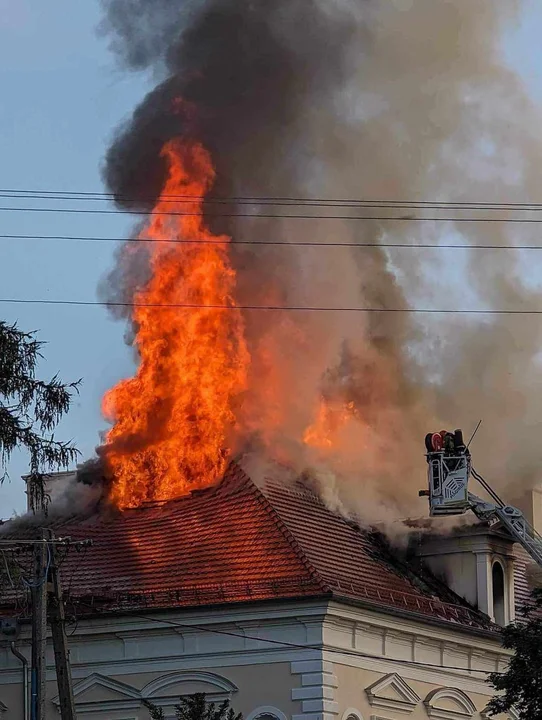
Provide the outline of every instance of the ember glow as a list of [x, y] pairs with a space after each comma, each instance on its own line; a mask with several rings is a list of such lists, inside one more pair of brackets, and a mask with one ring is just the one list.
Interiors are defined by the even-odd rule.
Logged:
[[340, 407], [332, 407], [326, 400], [322, 398], [319, 405], [314, 422], [305, 430], [303, 437], [303, 442], [308, 446], [322, 450], [333, 448], [336, 444], [337, 438], [337, 434], [346, 424], [354, 419], [355, 413], [354, 403], [350, 402], [345, 404]]
[[[132, 318], [137, 332], [134, 344], [140, 359], [135, 377], [122, 381], [105, 394], [102, 407], [105, 417], [112, 423], [103, 451], [107, 474], [111, 479], [110, 499], [118, 508], [136, 506], [148, 500], [176, 498], [192, 489], [212, 484], [220, 478], [227, 462], [228, 437], [235, 425], [234, 402], [245, 387], [249, 358], [244, 338], [242, 317], [234, 302], [235, 275], [228, 258], [228, 236], [215, 236], [206, 228], [202, 214], [202, 199], [214, 182], [214, 171], [209, 154], [200, 144], [170, 140], [161, 152], [169, 167], [168, 176], [148, 224], [139, 237], [149, 241], [150, 280], [135, 294]], [[178, 244], [166, 243], [159, 240], [178, 240]], [[124, 251], [129, 253], [132, 247], [129, 243]]]

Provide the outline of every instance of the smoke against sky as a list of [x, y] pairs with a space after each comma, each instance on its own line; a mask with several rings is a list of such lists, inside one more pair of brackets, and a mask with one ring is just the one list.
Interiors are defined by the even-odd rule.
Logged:
[[[520, 1], [488, 0], [436, 3], [432, 0], [275, 0], [233, 0], [186, 2], [109, 0], [102, 29], [125, 68], [153, 71], [158, 83], [120, 130], [107, 154], [104, 175], [120, 206], [146, 210], [153, 205], [166, 179], [161, 147], [170, 139], [189, 135], [209, 149], [217, 172], [215, 196], [360, 198], [370, 200], [537, 202], [541, 145], [537, 137], [538, 117], [517, 74], [505, 64], [501, 40], [522, 9]], [[537, 446], [539, 324], [521, 316], [441, 317], [428, 319], [408, 313], [245, 312], [245, 327], [251, 358], [249, 389], [238, 408], [237, 450], [271, 454], [301, 470], [311, 466], [329, 494], [361, 511], [378, 506], [392, 514], [412, 512], [424, 469], [422, 457], [424, 432], [446, 425], [470, 427], [484, 419], [476, 454], [484, 458], [484, 471], [495, 483], [534, 483], [539, 460]], [[441, 242], [453, 232], [467, 244], [508, 245], [531, 239], [530, 232], [510, 224], [305, 220], [211, 218], [211, 229], [239, 240], [336, 241], [337, 248], [232, 247], [231, 260], [237, 272], [237, 301], [241, 304], [391, 308], [399, 310], [413, 306], [525, 309], [535, 308], [539, 293], [522, 285], [520, 257], [511, 252], [473, 251], [465, 255], [437, 250], [423, 256], [410, 252], [339, 247], [339, 243]], [[118, 263], [101, 287], [104, 299], [130, 299], [149, 273], [145, 252], [120, 253]], [[452, 278], [453, 291], [442, 291]]]

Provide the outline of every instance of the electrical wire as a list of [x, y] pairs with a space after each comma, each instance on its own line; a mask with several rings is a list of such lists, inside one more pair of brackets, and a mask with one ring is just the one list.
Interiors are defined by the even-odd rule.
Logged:
[[12, 589], [16, 589], [16, 587], [13, 581], [9, 567], [9, 565], [4, 551], [1, 551], [8, 579]]
[[[279, 198], [275, 200], [266, 198], [226, 198], [202, 196], [169, 196], [160, 195], [159, 202], [169, 204], [185, 204], [204, 203], [208, 205], [240, 205], [282, 207], [340, 208], [351, 209], [391, 209], [458, 210], [479, 211], [477, 210], [536, 212], [542, 210], [542, 207], [533, 206], [521, 207], [494, 204], [481, 206], [458, 203], [436, 203], [403, 202], [339, 200], [320, 200]], [[22, 200], [52, 200], [66, 202], [105, 202], [118, 201], [131, 202], [130, 198], [115, 196], [89, 196], [58, 194], [45, 194], [19, 195], [0, 192], [0, 198]], [[156, 198], [140, 199], [136, 202], [154, 203]]]
[[39, 581], [35, 582], [31, 582], [27, 581], [24, 577], [21, 578], [23, 583], [27, 588], [31, 589], [35, 589], [39, 588], [44, 585], [47, 581], [49, 573], [51, 562], [51, 553], [50, 548], [48, 542], [44, 541], [47, 549], [47, 562], [45, 570], [43, 576]]
[[[436, 216], [422, 217], [410, 215], [396, 216], [374, 215], [370, 216], [346, 215], [305, 215], [299, 214], [289, 215], [274, 213], [205, 213], [206, 220], [213, 217], [228, 218], [281, 219], [316, 220], [385, 221], [443, 222], [460, 223], [468, 222], [473, 223], [507, 223], [535, 224], [542, 223], [542, 218], [488, 218], [440, 217]], [[149, 211], [105, 209], [13, 207], [8, 207], [2, 206], [0, 211], [7, 212], [30, 212], [68, 214], [130, 215], [161, 217], [165, 216], [200, 217], [201, 213], [166, 211]]]
[[32, 304], [59, 306], [121, 307], [132, 308], [136, 307], [163, 309], [201, 309], [235, 311], [241, 310], [252, 311], [332, 312], [369, 313], [431, 314], [474, 315], [521, 315], [542, 315], [542, 310], [452, 309], [412, 308], [339, 307], [313, 306], [252, 305], [243, 304], [237, 305], [223, 305], [188, 303], [184, 304], [170, 303], [140, 303], [61, 300], [13, 298], [0, 298], [0, 304]]
[[[159, 200], [184, 201], [190, 202], [201, 201], [208, 203], [243, 203], [258, 204], [262, 203], [277, 204], [285, 203], [298, 205], [313, 204], [324, 206], [346, 205], [372, 207], [387, 207], [391, 208], [404, 207], [440, 208], [447, 209], [480, 209], [503, 210], [515, 209], [529, 211], [542, 210], [542, 203], [510, 202], [413, 200], [375, 199], [357, 199], [279, 196], [208, 196], [185, 194], [161, 194]], [[7, 189], [0, 189], [0, 197], [27, 199], [74, 200], [90, 200], [136, 202], [156, 202], [157, 196], [132, 196], [107, 192], [70, 191], [65, 190]]]
[[[458, 666], [446, 666], [437, 664], [414, 661], [410, 661], [365, 653], [355, 651], [347, 649], [327, 649], [320, 645], [304, 645], [291, 642], [271, 639], [237, 633], [230, 631], [214, 629], [206, 626], [196, 625], [167, 620], [143, 615], [130, 612], [130, 616], [149, 621], [176, 627], [183, 628], [244, 639], [267, 643], [284, 647], [306, 650], [315, 650], [350, 656], [375, 660], [382, 660], [410, 666], [435, 668], [443, 670], [456, 670], [480, 673], [485, 674], [490, 674], [494, 671], [470, 669]], [[81, 602], [79, 603], [91, 609], [96, 609], [88, 603]]]
[[444, 244], [418, 243], [376, 243], [336, 242], [290, 241], [251, 240], [229, 240], [184, 239], [162, 238], [158, 239], [139, 237], [134, 238], [64, 235], [38, 235], [4, 234], [0, 236], [0, 240], [50, 240], [87, 242], [134, 243], [195, 245], [244, 246], [252, 246], [319, 247], [331, 248], [338, 247], [343, 247], [361, 249], [365, 248], [430, 249], [495, 250], [542, 250], [542, 245], [493, 245], [450, 243]]

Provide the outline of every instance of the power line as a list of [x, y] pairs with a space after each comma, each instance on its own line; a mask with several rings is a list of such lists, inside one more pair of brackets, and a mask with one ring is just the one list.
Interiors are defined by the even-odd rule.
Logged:
[[337, 242], [289, 241], [247, 240], [214, 240], [199, 239], [195, 240], [166, 238], [155, 239], [138, 237], [134, 238], [63, 235], [37, 235], [1, 234], [0, 240], [54, 240], [65, 241], [117, 243], [121, 242], [194, 245], [211, 245], [228, 246], [232, 245], [261, 246], [324, 247], [378, 248], [421, 249], [499, 250], [542, 250], [542, 245], [495, 245], [449, 243], [443, 244], [421, 243], [375, 243]]
[[194, 309], [225, 310], [232, 311], [241, 310], [313, 312], [337, 312], [370, 313], [425, 314], [482, 315], [542, 315], [542, 310], [454, 309], [414, 308], [390, 308], [356, 307], [297, 306], [257, 305], [226, 305], [189, 303], [183, 304], [171, 303], [139, 303], [87, 301], [13, 298], [0, 298], [0, 303], [9, 304], [37, 304], [46, 305], [121, 307], [133, 308], [137, 307], [162, 309]]
[[0, 192], [0, 198], [22, 200], [50, 200], [72, 202], [80, 201], [87, 202], [131, 202], [148, 203], [185, 204], [204, 203], [208, 205], [251, 205], [287, 207], [374, 209], [466, 210], [471, 211], [477, 211], [488, 210], [502, 212], [512, 211], [521, 212], [537, 212], [542, 210], [542, 205], [535, 204], [491, 203], [481, 204], [477, 203], [414, 201], [382, 201], [285, 198], [249, 198], [233, 197], [229, 199], [224, 197], [159, 195], [159, 198], [132, 198], [110, 195], [97, 196], [56, 194], [12, 194]]
[[[293, 215], [274, 213], [205, 213], [205, 219], [214, 217], [227, 218], [283, 219], [314, 220], [394, 221], [399, 222], [407, 221], [418, 222], [485, 223], [506, 223], [535, 224], [542, 223], [542, 218], [489, 218], [439, 217], [435, 216], [427, 217], [420, 217], [411, 215], [395, 216], [321, 215], [307, 215], [297, 214]], [[172, 211], [141, 211], [135, 210], [67, 208], [0, 207], [0, 211], [9, 212], [31, 212], [44, 213], [77, 214], [123, 215], [200, 217], [201, 213], [178, 212]]]
[[[161, 194], [159, 200], [203, 201], [207, 203], [246, 203], [257, 204], [261, 203], [278, 204], [282, 203], [297, 204], [341, 205], [376, 207], [413, 207], [457, 209], [463, 208], [474, 209], [489, 209], [504, 210], [508, 209], [531, 210], [542, 210], [542, 203], [498, 202], [470, 201], [436, 201], [416, 200], [319, 198], [282, 196], [216, 196], [180, 194]], [[0, 189], [0, 197], [28, 199], [91, 200], [101, 200], [105, 201], [114, 200], [130, 202], [156, 202], [157, 197], [131, 196], [113, 193], [77, 191], [63, 191]]]
[[[521, 207], [503, 204], [494, 204], [480, 205], [471, 203], [407, 202], [352, 200], [337, 200], [282, 198], [273, 199], [269, 198], [226, 198], [202, 196], [184, 196], [160, 195], [159, 203], [178, 204], [192, 204], [199, 202], [209, 205], [251, 205], [289, 207], [296, 207], [372, 209], [429, 209], [464, 210], [475, 211], [480, 210], [536, 212], [542, 210], [542, 206], [533, 205]], [[74, 202], [80, 201], [87, 202], [123, 202], [156, 203], [158, 198], [140, 198], [136, 200], [120, 196], [95, 196], [55, 194], [29, 194], [25, 195], [4, 193], [0, 192], [0, 198], [22, 200], [48, 200]]]

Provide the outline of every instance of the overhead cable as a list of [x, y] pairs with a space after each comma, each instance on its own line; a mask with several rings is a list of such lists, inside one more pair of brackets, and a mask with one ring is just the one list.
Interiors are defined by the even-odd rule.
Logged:
[[[462, 223], [506, 223], [535, 224], [542, 223], [542, 217], [536, 218], [505, 218], [475, 217], [471, 218], [459, 217], [441, 217], [435, 216], [425, 217], [410, 215], [395, 216], [377, 215], [366, 216], [354, 215], [318, 215], [266, 213], [222, 213], [214, 212], [205, 214], [206, 220], [213, 217], [226, 218], [240, 218], [298, 220], [341, 220], [350, 221], [439, 222]], [[151, 211], [108, 209], [67, 208], [33, 207], [10, 207], [2, 206], [0, 212], [20, 212], [70, 214], [119, 215], [129, 215], [163, 217], [201, 217], [201, 212]]]
[[220, 310], [232, 311], [239, 310], [315, 312], [386, 313], [419, 314], [486, 315], [542, 315], [542, 310], [469, 309], [404, 308], [347, 307], [305, 306], [259, 305], [229, 305], [186, 303], [141, 303], [62, 300], [13, 298], [0, 298], [0, 303], [9, 304], [38, 304], [45, 305], [125, 307], [130, 308], [136, 307], [163, 309], [183, 309], [188, 310], [197, 309]]
[[195, 239], [154, 238], [138, 237], [133, 238], [119, 237], [85, 236], [67, 235], [36, 235], [14, 234], [0, 234], [0, 240], [28, 240], [92, 242], [118, 243], [120, 242], [195, 245], [208, 245], [231, 246], [239, 245], [246, 246], [259, 246], [323, 247], [327, 248], [342, 247], [359, 249], [368, 248], [378, 249], [382, 248], [391, 249], [395, 248], [404, 249], [427, 249], [490, 250], [542, 250], [542, 245], [499, 245], [452, 243], [439, 244], [425, 243], [381, 243], [377, 242], [369, 243], [343, 242], [323, 241], [325, 242], [303, 241], [244, 240]]
[[[542, 203], [511, 202], [412, 200], [380, 199], [347, 199], [333, 198], [274, 196], [233, 196], [174, 194], [161, 194], [158, 199], [175, 202], [180, 201], [186, 202], [203, 201], [210, 204], [215, 203], [285, 204], [300, 205], [341, 206], [350, 205], [354, 207], [387, 207], [391, 208], [402, 207], [410, 208], [465, 209], [474, 210], [478, 209], [535, 211], [542, 210]], [[121, 194], [103, 192], [0, 189], [0, 196], [18, 199], [80, 200], [89, 200], [135, 202], [156, 202], [157, 197], [130, 196]]]

